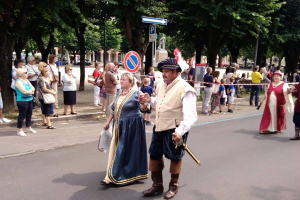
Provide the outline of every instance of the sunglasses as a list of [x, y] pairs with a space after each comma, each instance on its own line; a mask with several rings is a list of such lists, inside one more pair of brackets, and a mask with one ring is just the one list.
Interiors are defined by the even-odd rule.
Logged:
[[31, 61], [35, 61], [37, 60], [33, 60]]
[[25, 74], [27, 74], [27, 72], [22, 73]]
[[70, 70], [72, 71], [72, 69], [67, 69]]

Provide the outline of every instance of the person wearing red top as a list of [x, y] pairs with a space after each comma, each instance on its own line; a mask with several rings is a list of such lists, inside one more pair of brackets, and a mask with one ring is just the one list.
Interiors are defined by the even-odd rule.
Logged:
[[294, 96], [298, 99], [295, 101], [295, 105], [294, 112], [293, 121], [295, 125], [295, 135], [292, 139], [291, 137], [290, 140], [300, 140], [299, 131], [300, 133], [300, 82], [299, 84], [295, 86], [295, 91], [293, 92], [293, 96]]
[[[100, 105], [101, 105], [100, 91], [100, 87], [95, 84], [94, 85], [94, 106], [97, 107]], [[95, 65], [95, 69], [93, 73], [93, 76], [95, 79], [102, 74], [100, 70], [101, 66], [100, 63], [96, 63]]]

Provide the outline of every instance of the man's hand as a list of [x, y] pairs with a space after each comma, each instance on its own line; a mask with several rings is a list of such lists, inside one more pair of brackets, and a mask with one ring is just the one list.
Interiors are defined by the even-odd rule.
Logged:
[[146, 103], [150, 103], [151, 102], [151, 98], [148, 93], [143, 93], [145, 94], [140, 94], [139, 99], [140, 103], [142, 104]]
[[179, 143], [181, 141], [182, 137], [179, 133], [175, 132], [172, 134], [172, 140], [173, 140], [177, 143]]

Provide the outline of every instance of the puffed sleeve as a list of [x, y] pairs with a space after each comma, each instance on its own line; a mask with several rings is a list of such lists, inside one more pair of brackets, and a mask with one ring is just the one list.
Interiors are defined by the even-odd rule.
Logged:
[[287, 92], [288, 88], [291, 88], [288, 86], [289, 85], [285, 83], [283, 87], [283, 90], [284, 96], [286, 100], [286, 106], [289, 113], [292, 113], [294, 110], [294, 104], [291, 92], [289, 95]]

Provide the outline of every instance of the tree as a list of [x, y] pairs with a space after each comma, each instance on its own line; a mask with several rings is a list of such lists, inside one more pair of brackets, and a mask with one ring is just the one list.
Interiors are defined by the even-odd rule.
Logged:
[[[207, 48], [209, 65], [215, 68], [216, 58], [219, 51], [231, 35], [237, 36], [238, 35], [244, 35], [248, 32], [256, 37], [258, 32], [266, 32], [268, 31], [267, 27], [269, 26], [271, 18], [267, 16], [269, 14], [280, 8], [281, 4], [276, 0], [258, 0], [254, 1], [248, 0], [235, 1], [229, 0], [217, 0], [213, 1], [205, 0], [196, 0], [187, 2], [182, 0], [172, 0], [169, 4], [169, 11], [172, 12], [171, 21], [174, 21], [181, 31], [197, 34], [197, 38], [203, 42]], [[177, 35], [177, 32], [173, 33]]]
[[[165, 4], [161, 1], [151, 0], [146, 0], [142, 1], [138, 0], [116, 0], [117, 4], [114, 8], [114, 12], [113, 13], [123, 30], [128, 40], [131, 50], [136, 51], [140, 55], [141, 59], [141, 63], [143, 63], [143, 59], [146, 51], [149, 44], [149, 24], [142, 23], [142, 16], [146, 16], [162, 18], [167, 17], [166, 13], [167, 9]], [[142, 67], [142, 74], [144, 69]]]
[[0, 84], [2, 88], [2, 94], [4, 106], [4, 112], [14, 111], [14, 103], [13, 94], [10, 89], [11, 81], [12, 57], [14, 47], [16, 42], [19, 38], [19, 35], [25, 27], [25, 23], [30, 12], [30, 10], [35, 4], [35, 0], [11, 0], [7, 1], [2, 1], [0, 7], [1, 12], [0, 13], [0, 64], [1, 62], [0, 69]]

